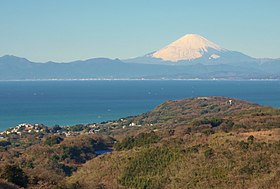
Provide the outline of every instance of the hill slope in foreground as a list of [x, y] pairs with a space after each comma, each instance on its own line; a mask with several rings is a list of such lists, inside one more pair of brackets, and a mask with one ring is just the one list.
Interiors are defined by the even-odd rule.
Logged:
[[[1, 163], [0, 169], [3, 184], [8, 185], [7, 181], [20, 185], [12, 176], [8, 174], [12, 164], [19, 170], [25, 179], [25, 186], [29, 188], [128, 188], [273, 188], [280, 188], [280, 110], [240, 100], [221, 97], [201, 97], [167, 102], [153, 110], [138, 116], [124, 118], [119, 120], [93, 125], [99, 128], [97, 133], [89, 132], [90, 124], [76, 129], [76, 136], [65, 136], [51, 128], [45, 128], [45, 133], [23, 134], [19, 136], [12, 134], [6, 137], [6, 146], [2, 147], [0, 155]], [[96, 154], [97, 149], [114, 149], [112, 153], [101, 155]]]

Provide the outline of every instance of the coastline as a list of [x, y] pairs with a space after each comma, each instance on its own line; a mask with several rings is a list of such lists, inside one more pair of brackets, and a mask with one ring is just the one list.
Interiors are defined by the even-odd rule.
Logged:
[[221, 78], [203, 79], [199, 78], [181, 79], [172, 79], [166, 78], [156, 79], [138, 78], [135, 79], [131, 78], [87, 78], [83, 79], [33, 79], [15, 80], [0, 80], [0, 82], [15, 82], [36, 81], [77, 81], [280, 81], [280, 79], [239, 79], [231, 79]]

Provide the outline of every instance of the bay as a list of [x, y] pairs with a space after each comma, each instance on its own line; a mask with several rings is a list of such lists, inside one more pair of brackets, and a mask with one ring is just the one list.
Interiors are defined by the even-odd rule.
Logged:
[[172, 80], [168, 81], [164, 80], [115, 80], [97, 81], [91, 80], [89, 81], [4, 81], [0, 82], [0, 131], [7, 129], [21, 123], [41, 123], [50, 126], [57, 125], [72, 125], [81, 123], [83, 124], [113, 120], [128, 116], [135, 115], [148, 111], [167, 100], [171, 100], [202, 96], [224, 96], [246, 100], [273, 107], [280, 107], [280, 81], [236, 81], [214, 80]]

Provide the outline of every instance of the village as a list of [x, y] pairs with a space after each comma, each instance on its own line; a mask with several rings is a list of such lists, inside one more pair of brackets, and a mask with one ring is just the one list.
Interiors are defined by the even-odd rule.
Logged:
[[73, 136], [77, 136], [81, 134], [96, 134], [100, 132], [106, 132], [110, 130], [110, 131], [116, 129], [124, 129], [128, 127], [138, 127], [142, 126], [142, 125], [134, 123], [122, 118], [116, 121], [111, 121], [98, 123], [88, 124], [79, 124], [71, 126], [62, 126], [56, 125], [52, 127], [46, 126], [43, 124], [31, 124], [25, 123], [19, 124], [16, 126], [12, 128], [10, 128], [4, 131], [0, 132], [0, 139], [10, 138], [8, 137], [11, 135], [16, 135], [21, 136], [27, 134], [45, 134], [47, 133], [55, 135], [66, 136], [66, 137]]

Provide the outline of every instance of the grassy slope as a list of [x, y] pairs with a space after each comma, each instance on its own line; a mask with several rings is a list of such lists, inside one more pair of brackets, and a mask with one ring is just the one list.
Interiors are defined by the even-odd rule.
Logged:
[[[201, 134], [192, 134], [180, 139], [171, 139], [147, 146], [143, 147], [137, 147], [130, 150], [117, 151], [110, 154], [98, 157], [88, 162], [72, 176], [68, 180], [69, 183], [80, 183], [80, 188], [87, 188], [90, 186], [105, 186], [105, 188], [122, 188], [121, 185], [130, 188], [231, 188], [280, 188], [280, 164], [279, 160], [280, 146], [279, 137], [280, 129], [274, 129], [270, 131], [272, 135], [265, 138], [266, 142], [261, 138], [256, 138], [254, 142], [247, 142], [246, 134], [242, 133], [237, 134], [229, 133], [218, 133], [208, 136]], [[162, 150], [172, 154], [170, 160], [163, 155], [167, 155], [161, 152]], [[155, 183], [148, 182], [153, 180]], [[272, 140], [268, 141], [271, 136]], [[147, 182], [142, 182], [143, 179]]]
[[[228, 98], [217, 97], [208, 99], [190, 99], [166, 102], [150, 112], [131, 118], [130, 122], [140, 123], [145, 126], [118, 130], [113, 131], [114, 136], [125, 139], [124, 134], [127, 129], [131, 136], [138, 135], [131, 140], [123, 140], [127, 143], [132, 140], [132, 147], [120, 143], [124, 147], [113, 153], [95, 158], [87, 163], [66, 181], [71, 185], [77, 185], [81, 188], [97, 187], [110, 188], [280, 188], [280, 155], [280, 110], [258, 105], [234, 99], [234, 105], [227, 104]], [[148, 144], [144, 143], [137, 133], [142, 132], [150, 132], [154, 130], [161, 139]], [[213, 126], [209, 123], [201, 123], [199, 120], [210, 119], [215, 116], [223, 120], [218, 126]], [[209, 130], [213, 132], [204, 132]]]

